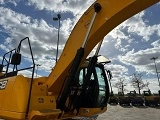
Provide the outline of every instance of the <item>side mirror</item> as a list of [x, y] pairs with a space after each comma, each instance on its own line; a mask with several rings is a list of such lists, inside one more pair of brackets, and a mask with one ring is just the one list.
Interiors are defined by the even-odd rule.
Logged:
[[21, 54], [19, 53], [15, 53], [12, 55], [11, 64], [16, 65], [20, 65], [21, 61]]

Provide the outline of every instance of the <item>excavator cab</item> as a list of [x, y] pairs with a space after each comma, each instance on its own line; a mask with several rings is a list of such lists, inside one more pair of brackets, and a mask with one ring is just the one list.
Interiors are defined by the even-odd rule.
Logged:
[[[109, 63], [108, 60], [106, 63], [98, 61], [98, 56], [94, 56], [89, 59], [85, 60], [80, 66], [77, 71], [78, 72], [72, 71], [74, 68], [74, 64], [73, 67], [71, 69], [72, 72], [74, 72], [74, 74], [71, 74], [66, 81], [66, 83], [64, 83], [64, 87], [62, 92], [57, 102], [57, 108], [62, 110], [63, 111], [67, 112], [65, 113], [71, 112], [76, 113], [76, 116], [82, 117], [86, 116], [87, 117], [92, 116], [105, 112], [107, 108], [107, 104], [109, 96], [109, 91], [108, 78], [111, 76], [106, 76], [105, 70], [104, 68], [104, 64]], [[61, 106], [64, 104], [62, 103], [66, 103], [64, 105], [65, 107]], [[67, 82], [70, 80], [70, 81], [68, 84]]]
[[[107, 104], [109, 96], [109, 89], [108, 80], [109, 76], [106, 76], [106, 75], [103, 62], [98, 62], [98, 61], [93, 65], [91, 61], [96, 58], [95, 55], [92, 59], [92, 60], [87, 60], [81, 65], [76, 73], [75, 78], [71, 83], [73, 84], [66, 88], [69, 88], [68, 101], [64, 110], [65, 112], [69, 111], [71, 112], [76, 111], [77, 116], [87, 116], [85, 117], [94, 116], [95, 114], [99, 114], [104, 112], [107, 108]], [[90, 68], [91, 66], [91, 70]]]
[[[85, 92], [82, 96], [82, 102], [81, 107], [90, 108], [102, 108], [107, 106], [107, 102], [109, 95], [109, 90], [107, 78], [104, 70], [104, 66], [100, 63], [97, 63], [92, 72], [91, 76], [87, 83], [86, 87], [86, 91]], [[88, 62], [86, 61], [81, 67], [79, 70], [78, 74], [79, 78], [78, 76], [79, 83], [82, 87], [83, 84], [85, 79], [84, 79], [87, 73], [87, 66]]]

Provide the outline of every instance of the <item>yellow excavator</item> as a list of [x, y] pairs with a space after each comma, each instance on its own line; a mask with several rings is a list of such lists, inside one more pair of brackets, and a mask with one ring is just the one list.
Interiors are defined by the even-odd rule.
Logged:
[[[49, 75], [50, 76], [35, 78], [34, 75], [35, 69], [35, 65], [30, 42], [28, 37], [27, 37], [20, 41], [20, 43], [17, 48], [10, 51], [4, 54], [2, 62], [0, 66], [0, 118], [8, 120], [52, 120], [73, 119], [77, 117], [91, 117], [103, 113], [107, 110], [107, 103], [109, 95], [109, 89], [107, 77], [104, 68], [104, 63], [98, 62], [98, 53], [104, 37], [112, 30], [121, 23], [130, 17], [143, 10], [160, 1], [158, 0], [96, 0], [86, 11], [79, 20], [72, 31], [70, 35], [63, 51], [58, 61]], [[33, 65], [26, 68], [19, 69], [18, 67], [21, 63], [21, 44], [26, 40], [28, 41], [29, 47], [30, 52]], [[32, 75], [31, 77], [26, 77], [23, 75], [19, 74], [19, 71], [31, 69]], [[94, 56], [86, 59], [89, 54], [92, 50], [99, 42], [97, 50]]]

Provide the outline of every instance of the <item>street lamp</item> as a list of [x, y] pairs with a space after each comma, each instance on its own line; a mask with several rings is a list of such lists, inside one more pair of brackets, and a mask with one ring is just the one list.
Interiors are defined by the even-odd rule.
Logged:
[[56, 58], [56, 62], [57, 64], [58, 55], [58, 51], [59, 41], [59, 37], [60, 27], [60, 23], [61, 15], [59, 14], [56, 15], [58, 16], [53, 18], [54, 21], [58, 21], [58, 34], [57, 47]]
[[158, 72], [155, 60], [159, 58], [157, 57], [153, 57], [151, 58], [150, 59], [150, 60], [154, 60], [155, 67], [157, 75], [159, 86], [160, 88], [160, 84]]

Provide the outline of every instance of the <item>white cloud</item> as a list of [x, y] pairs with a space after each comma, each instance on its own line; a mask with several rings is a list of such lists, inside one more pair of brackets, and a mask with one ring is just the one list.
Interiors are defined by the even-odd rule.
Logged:
[[[145, 15], [145, 11], [143, 11], [125, 21], [114, 29], [108, 34], [106, 39], [105, 40], [109, 41], [109, 44], [111, 40], [115, 41], [112, 43], [117, 50], [122, 52], [125, 53], [129, 50], [134, 47], [132, 43], [136, 43], [139, 44], [141, 42], [146, 42], [151, 41], [151, 36], [156, 35], [160, 35], [159, 28], [160, 25], [154, 25], [152, 26], [148, 24], [147, 24], [146, 20], [148, 19], [143, 19], [143, 18]], [[140, 39], [136, 39], [133, 37], [138, 36], [139, 38]], [[110, 36], [109, 38], [108, 40], [108, 36]]]
[[126, 76], [128, 72], [128, 68], [125, 67], [125, 66], [114, 64], [107, 64], [105, 68], [108, 70], [110, 70], [112, 73], [113, 78], [112, 79], [113, 84], [117, 82], [117, 80], [118, 82], [120, 78], [125, 77], [127, 78], [127, 76]]
[[152, 26], [148, 25], [146, 21], [148, 20], [142, 18], [145, 16], [145, 11], [143, 11], [141, 12], [127, 20], [123, 23], [121, 27], [124, 29], [127, 28], [127, 32], [130, 34], [134, 34], [133, 35], [135, 34], [142, 37], [142, 40], [149, 41], [151, 36], [152, 35], [157, 32], [158, 29], [156, 28], [160, 25], [154, 25]]
[[157, 33], [160, 38], [160, 24], [154, 27], [158, 28], [157, 29]]
[[155, 41], [151, 44], [153, 47], [158, 47], [159, 49], [160, 43], [160, 39]]
[[130, 40], [130, 37], [124, 34], [124, 32], [122, 32], [119, 26], [117, 28], [112, 31], [107, 35], [109, 35], [115, 40], [115, 44], [114, 45], [116, 49], [118, 49], [123, 52], [127, 51], [127, 49], [128, 45], [126, 44], [129, 44]]
[[[159, 48], [149, 48], [151, 49], [141, 50], [137, 52], [134, 51], [134, 49], [131, 51], [130, 51], [123, 56], [120, 56], [118, 57], [121, 62], [125, 64], [130, 65], [134, 67], [135, 67], [136, 71], [150, 73], [155, 73], [155, 69], [154, 66], [153, 61], [152, 61], [149, 59], [156, 56], [159, 57], [160, 53]], [[160, 61], [159, 58], [157, 61], [158, 65], [160, 65], [158, 62]]]
[[73, 19], [72, 20], [68, 18], [64, 20], [63, 19], [63, 23], [60, 29], [66, 32], [65, 36], [66, 35], [69, 35], [65, 37], [67, 37], [67, 39], [70, 34], [72, 30], [75, 23]]
[[0, 4], [4, 4], [4, 0], [0, 0]]
[[43, 9], [48, 11], [61, 12], [70, 12], [74, 14], [74, 15], [81, 14], [89, 7], [87, 6], [89, 6], [96, 0], [89, 0], [85, 1], [79, 0], [68, 0], [70, 1], [66, 0], [67, 1], [61, 0], [55, 0], [57, 1], [49, 0], [45, 1], [33, 0], [29, 0], [28, 6], [29, 5], [33, 5], [37, 8], [36, 9], [40, 10], [44, 10]]
[[159, 88], [158, 83], [158, 82], [157, 78], [153, 78], [153, 79], [148, 78], [144, 80], [147, 82], [149, 82], [149, 86], [148, 87], [152, 92], [153, 93], [158, 93]]
[[0, 43], [0, 48], [4, 50], [9, 51], [11, 49], [8, 49], [5, 45], [1, 44]]
[[17, 2], [21, 1], [19, 0], [0, 0], [0, 4], [12, 3], [14, 6], [17, 6]]

